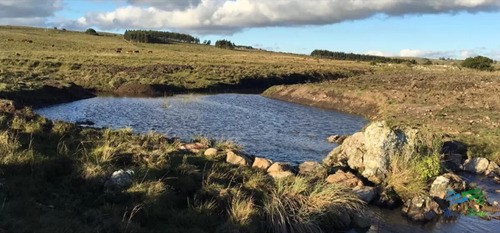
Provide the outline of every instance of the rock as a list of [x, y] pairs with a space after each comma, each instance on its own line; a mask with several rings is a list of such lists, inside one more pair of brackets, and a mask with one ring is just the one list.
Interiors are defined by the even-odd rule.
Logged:
[[119, 170], [114, 172], [108, 181], [106, 181], [105, 186], [107, 188], [117, 187], [121, 188], [125, 188], [129, 187], [132, 183], [132, 177], [134, 173], [134, 171], [130, 169], [126, 170], [121, 169]]
[[341, 169], [334, 174], [330, 175], [326, 178], [326, 182], [330, 183], [334, 183], [341, 184], [345, 186], [353, 187], [358, 186], [362, 186], [363, 182], [357, 177], [353, 174], [349, 172], [343, 172]]
[[392, 190], [385, 189], [381, 191], [375, 201], [374, 200], [375, 204], [376, 205], [380, 207], [392, 209], [398, 206], [401, 202], [401, 201], [398, 195]]
[[80, 125], [86, 126], [90, 126], [95, 125], [95, 123], [89, 120], [82, 120], [84, 121], [79, 121], [75, 122], [75, 124]]
[[332, 143], [338, 143], [339, 145], [343, 143], [343, 141], [349, 136], [345, 135], [332, 135], [327, 138], [327, 142]]
[[257, 157], [256, 156], [252, 166], [254, 168], [258, 168], [266, 170], [271, 166], [272, 162], [271, 160], [263, 158]]
[[500, 167], [496, 162], [492, 161], [490, 161], [489, 165], [485, 173], [487, 175], [491, 177], [500, 176]]
[[208, 147], [201, 143], [189, 143], [184, 145], [185, 149], [191, 152], [192, 153], [197, 154], [204, 150], [208, 149], [206, 148]]
[[356, 186], [358, 187], [354, 187], [352, 191], [356, 194], [359, 198], [367, 203], [370, 203], [375, 197], [377, 193], [376, 189], [375, 187], [363, 186]]
[[205, 150], [204, 155], [205, 156], [209, 158], [212, 158], [216, 156], [218, 151], [216, 150], [218, 149], [212, 148], [207, 148], [209, 149]]
[[283, 178], [295, 175], [293, 174], [293, 168], [287, 163], [279, 162], [275, 162], [277, 163], [273, 163], [267, 170], [267, 173], [271, 176], [276, 179], [279, 178]]
[[429, 194], [431, 197], [435, 197], [440, 199], [444, 199], [448, 189], [450, 190], [454, 190], [456, 192], [460, 192], [464, 191], [466, 187], [466, 183], [458, 176], [454, 174], [450, 173], [448, 173], [437, 177], [432, 184], [431, 187]]
[[304, 175], [312, 176], [316, 176], [325, 177], [327, 173], [326, 169], [319, 163], [318, 162], [306, 161], [299, 165], [299, 174]]
[[268, 173], [273, 172], [277, 172], [292, 171], [292, 168], [290, 164], [282, 162], [276, 162], [272, 164], [267, 170]]
[[10, 113], [14, 113], [17, 108], [14, 102], [10, 100], [2, 99], [0, 99], [0, 112]]
[[406, 133], [400, 130], [393, 130], [384, 122], [374, 122], [366, 128], [364, 132], [359, 132], [349, 137], [338, 147], [331, 152], [323, 162], [328, 166], [348, 166], [353, 169], [357, 169], [362, 171], [362, 176], [377, 184], [381, 183], [386, 177], [389, 172], [390, 157], [395, 156], [399, 156], [407, 151], [411, 151], [415, 146], [415, 141], [416, 130], [408, 130]]
[[430, 221], [438, 217], [438, 214], [442, 214], [438, 204], [432, 199], [428, 196], [417, 196], [405, 202], [402, 210], [404, 215], [405, 215], [413, 221], [417, 221], [424, 222]]
[[464, 170], [468, 172], [479, 174], [481, 174], [485, 173], [489, 165], [489, 163], [488, 159], [479, 157], [475, 157], [477, 158], [472, 158], [465, 161], [464, 166]]
[[369, 218], [363, 215], [359, 214], [356, 214], [351, 217], [352, 223], [355, 228], [367, 228], [371, 226], [371, 223]]
[[446, 155], [457, 154], [464, 156], [468, 155], [467, 154], [467, 146], [462, 143], [455, 141], [447, 141], [443, 143], [443, 145], [438, 153]]
[[275, 179], [279, 179], [284, 178], [291, 176], [292, 176], [296, 175], [292, 172], [290, 171], [285, 171], [281, 172], [269, 172], [268, 175], [269, 175]]
[[229, 150], [227, 151], [226, 162], [227, 162], [234, 165], [246, 166], [250, 166], [252, 164], [252, 160], [248, 157], [244, 155], [238, 155], [233, 152], [234, 151]]
[[465, 160], [466, 156], [465, 156], [461, 154], [448, 154], [443, 157], [444, 167], [452, 171], [458, 171], [462, 169], [462, 165]]

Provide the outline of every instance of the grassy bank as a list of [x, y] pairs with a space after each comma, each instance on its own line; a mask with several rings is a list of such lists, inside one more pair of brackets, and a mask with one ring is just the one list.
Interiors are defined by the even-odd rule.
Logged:
[[500, 148], [497, 142], [500, 140], [500, 100], [496, 94], [500, 91], [500, 72], [482, 72], [465, 69], [445, 68], [437, 66], [416, 67], [398, 66], [380, 68], [375, 74], [357, 76], [347, 79], [330, 81], [321, 83], [286, 86], [278, 86], [268, 89], [263, 95], [275, 98], [300, 102], [311, 105], [337, 109], [363, 115], [372, 120], [384, 120], [395, 126], [406, 126], [418, 128], [428, 133], [465, 142], [469, 145], [469, 156], [474, 157], [483, 156], [500, 161]]
[[[218, 49], [212, 46], [195, 44], [145, 44], [127, 42], [121, 35], [113, 34], [89, 35], [84, 33], [59, 30], [1, 26], [0, 31], [0, 91], [15, 91], [21, 89], [36, 89], [43, 85], [73, 82], [88, 89], [110, 92], [118, 91], [127, 94], [127, 85], [120, 89], [123, 84], [156, 84], [152, 91], [161, 92], [192, 91], [223, 91], [230, 88], [239, 89], [264, 89], [276, 84], [313, 82], [338, 78], [367, 72], [371, 69], [364, 64], [353, 62], [345, 62], [322, 60], [306, 56], [258, 51]], [[25, 39], [32, 40], [32, 43], [21, 42]], [[115, 52], [119, 48], [123, 49], [121, 53]], [[136, 50], [140, 53], [126, 53]]]
[[[224, 162], [226, 149], [238, 151], [232, 143], [198, 139], [201, 144], [219, 149], [217, 155], [209, 157], [180, 150], [180, 142], [154, 133], [136, 135], [128, 129], [118, 130], [82, 128], [65, 122], [53, 122], [35, 114], [29, 108], [15, 109], [10, 102], [4, 100], [0, 118], [0, 230], [4, 232], [311, 232], [330, 231], [347, 227], [340, 221], [342, 215], [353, 215], [362, 210], [364, 204], [345, 187], [325, 183], [314, 177], [297, 177], [275, 181], [262, 170], [234, 166]], [[124, 187], [108, 185], [111, 174], [120, 169], [134, 171], [131, 184]]]

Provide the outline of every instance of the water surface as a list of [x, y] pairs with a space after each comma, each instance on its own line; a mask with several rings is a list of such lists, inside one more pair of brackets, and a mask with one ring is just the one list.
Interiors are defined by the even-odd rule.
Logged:
[[337, 145], [326, 142], [326, 138], [333, 134], [352, 134], [360, 130], [368, 122], [360, 116], [315, 108], [266, 98], [259, 95], [235, 94], [219, 94], [217, 95], [181, 95], [164, 98], [141, 98], [99, 97], [37, 109], [36, 112], [49, 118], [73, 122], [90, 120], [95, 123], [95, 127], [106, 127], [117, 128], [130, 127], [136, 132], [143, 133], [151, 130], [173, 137], [178, 137], [185, 141], [190, 139], [196, 134], [218, 139], [231, 139], [236, 143], [241, 144], [246, 152], [277, 161], [296, 163], [309, 160], [320, 161]]

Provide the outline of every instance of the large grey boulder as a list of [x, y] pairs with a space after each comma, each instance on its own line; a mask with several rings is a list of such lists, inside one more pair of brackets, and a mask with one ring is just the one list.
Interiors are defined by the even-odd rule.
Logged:
[[466, 187], [466, 183], [458, 176], [454, 174], [450, 173], [448, 173], [437, 177], [432, 184], [431, 187], [429, 194], [432, 197], [438, 198], [443, 200], [448, 190], [453, 190], [456, 192], [460, 192], [464, 191]]
[[464, 170], [468, 172], [479, 174], [481, 174], [485, 173], [488, 168], [489, 164], [489, 160], [485, 158], [477, 157], [476, 158], [472, 158], [465, 161], [464, 166]]
[[250, 158], [247, 156], [242, 154], [242, 155], [235, 154], [233, 151], [227, 149], [226, 162], [234, 165], [245, 166], [251, 166], [252, 162], [251, 158]]
[[430, 221], [438, 217], [438, 215], [442, 212], [437, 202], [428, 196], [417, 196], [411, 199], [410, 199], [405, 202], [402, 210], [403, 214], [412, 220], [415, 221], [425, 222]]
[[359, 132], [344, 140], [343, 144], [333, 150], [323, 161], [326, 166], [345, 166], [362, 171], [361, 175], [371, 181], [377, 184], [382, 182], [386, 177], [390, 170], [390, 163], [391, 157], [400, 156], [404, 153], [412, 150], [415, 146], [415, 140], [416, 130], [408, 130], [406, 133], [400, 130], [391, 129], [384, 121], [380, 122], [373, 122], [366, 128], [364, 132]]

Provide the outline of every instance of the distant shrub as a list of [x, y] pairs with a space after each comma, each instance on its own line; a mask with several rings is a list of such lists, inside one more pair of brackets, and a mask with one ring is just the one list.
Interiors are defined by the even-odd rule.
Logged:
[[235, 45], [235, 44], [228, 40], [217, 40], [215, 44], [216, 47], [221, 48], [230, 49], [234, 49]]
[[487, 57], [481, 56], [477, 56], [473, 58], [467, 58], [462, 64], [463, 67], [469, 68], [486, 71], [491, 71], [493, 70], [492, 63], [493, 65], [493, 60]]
[[90, 28], [86, 30], [85, 33], [91, 35], [98, 35], [98, 33], [96, 32], [97, 31], [91, 28]]
[[312, 51], [311, 56], [315, 57], [326, 58], [337, 60], [365, 61], [384, 63], [395, 63], [399, 64], [402, 63], [409, 62], [412, 64], [416, 64], [416, 60], [411, 60], [399, 58], [393, 58], [378, 56], [359, 54], [339, 52], [334, 52], [326, 50], [317, 50], [319, 49]]

